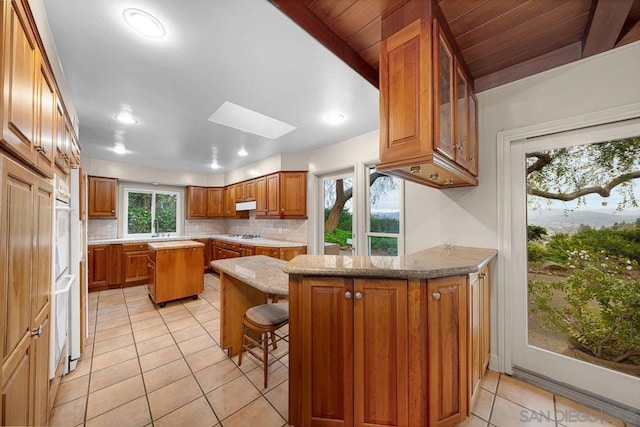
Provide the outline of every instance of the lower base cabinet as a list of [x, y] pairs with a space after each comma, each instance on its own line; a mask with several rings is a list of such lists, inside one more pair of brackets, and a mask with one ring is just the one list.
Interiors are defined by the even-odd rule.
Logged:
[[150, 297], [154, 302], [163, 306], [168, 301], [192, 296], [195, 298], [204, 291], [204, 276], [202, 271], [203, 255], [203, 246], [200, 242], [197, 247], [185, 247], [161, 249], [154, 250], [151, 244], [151, 254], [148, 258], [147, 266], [150, 276], [148, 287]]
[[291, 275], [289, 300], [290, 312], [290, 379], [289, 424], [296, 426], [452, 426], [461, 422], [467, 417], [469, 398], [467, 384], [467, 292], [468, 276], [458, 276], [427, 280], [413, 279], [373, 279], [338, 277], [320, 277]]

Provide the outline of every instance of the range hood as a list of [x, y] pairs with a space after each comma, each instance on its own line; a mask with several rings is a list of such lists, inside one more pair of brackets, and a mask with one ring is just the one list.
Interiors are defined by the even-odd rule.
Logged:
[[256, 201], [248, 201], [246, 202], [240, 202], [236, 203], [236, 211], [245, 211], [256, 210]]

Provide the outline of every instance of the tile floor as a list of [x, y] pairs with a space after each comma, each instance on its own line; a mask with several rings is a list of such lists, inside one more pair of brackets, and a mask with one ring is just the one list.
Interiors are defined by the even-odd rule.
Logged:
[[[90, 337], [77, 369], [63, 379], [51, 414], [50, 425], [125, 426], [225, 426], [278, 427], [286, 425], [288, 398], [288, 360], [286, 356], [271, 366], [268, 389], [262, 388], [262, 367], [250, 357], [244, 357], [242, 367], [237, 367], [237, 358], [229, 359], [219, 346], [219, 282], [217, 276], [208, 273], [205, 277], [205, 291], [198, 300], [186, 299], [170, 303], [158, 310], [150, 301], [144, 286], [98, 292], [89, 294]], [[484, 380], [471, 417], [462, 426], [506, 426], [531, 425], [544, 426], [605, 425], [626, 426], [622, 422], [603, 418], [596, 412], [507, 376], [489, 372]], [[277, 351], [286, 351], [286, 343], [282, 342]]]

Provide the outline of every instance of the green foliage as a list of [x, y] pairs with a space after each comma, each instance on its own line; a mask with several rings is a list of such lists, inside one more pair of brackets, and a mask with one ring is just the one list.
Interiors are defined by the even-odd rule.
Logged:
[[151, 213], [148, 209], [133, 206], [129, 204], [128, 213], [128, 230], [129, 234], [142, 233], [151, 233]]
[[528, 241], [537, 240], [548, 234], [548, 233], [547, 229], [541, 226], [535, 225], [527, 225], [527, 239]]
[[325, 242], [336, 243], [343, 247], [348, 246], [346, 240], [352, 238], [352, 232], [338, 228], [337, 228], [331, 233], [325, 233]]
[[399, 221], [397, 218], [381, 216], [374, 216], [376, 215], [370, 217], [370, 227], [372, 232], [391, 233], [399, 233]]
[[[528, 289], [533, 311], [541, 313], [544, 327], [571, 337], [587, 350], [597, 357], [618, 362], [627, 361], [640, 365], [640, 284], [637, 260], [631, 260], [624, 257], [609, 255], [604, 251], [572, 250], [567, 255], [567, 261], [573, 273], [565, 280], [550, 282], [529, 280]], [[556, 293], [561, 294], [565, 302], [558, 307], [552, 303]]]
[[[140, 193], [130, 192], [128, 195], [128, 233], [131, 234], [153, 233], [152, 227], [153, 221], [151, 212], [152, 208], [152, 193]], [[175, 195], [158, 193], [155, 194], [156, 200], [155, 217], [158, 226], [157, 233], [163, 233], [176, 232], [177, 197]]]
[[396, 238], [386, 237], [371, 237], [369, 242], [370, 246], [370, 251], [371, 255], [380, 256], [398, 256], [398, 249], [397, 247], [398, 241]]
[[529, 262], [536, 263], [541, 262], [545, 260], [547, 256], [547, 252], [545, 247], [541, 244], [536, 242], [528, 242], [527, 247], [528, 258]]

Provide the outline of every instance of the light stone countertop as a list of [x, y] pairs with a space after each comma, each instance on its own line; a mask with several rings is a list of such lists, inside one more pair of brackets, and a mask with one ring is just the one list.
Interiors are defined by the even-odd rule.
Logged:
[[329, 255], [299, 255], [288, 263], [284, 268], [286, 274], [301, 275], [383, 278], [412, 278], [425, 279], [470, 274], [479, 271], [482, 266], [492, 260], [497, 254], [497, 250], [491, 249], [451, 246], [439, 246], [405, 256], [351, 256]]
[[179, 241], [175, 241], [157, 242], [149, 243], [149, 249], [154, 250], [179, 249], [185, 248], [189, 248], [204, 247], [204, 244], [199, 242], [188, 240], [181, 240]]
[[263, 292], [278, 295], [288, 295], [289, 291], [289, 276], [283, 272], [283, 268], [288, 262], [262, 255], [253, 256], [225, 259], [212, 261], [210, 264], [214, 269], [233, 277]]
[[160, 242], [181, 240], [202, 239], [208, 238], [227, 241], [229, 242], [251, 246], [280, 247], [291, 247], [306, 246], [306, 243], [302, 242], [283, 241], [279, 240], [263, 238], [247, 239], [243, 239], [239, 237], [232, 237], [227, 234], [209, 234], [205, 235], [190, 235], [163, 237], [146, 238], [136, 237], [106, 239], [92, 240], [88, 241], [88, 245], [108, 244], [131, 243], [143, 243]]

